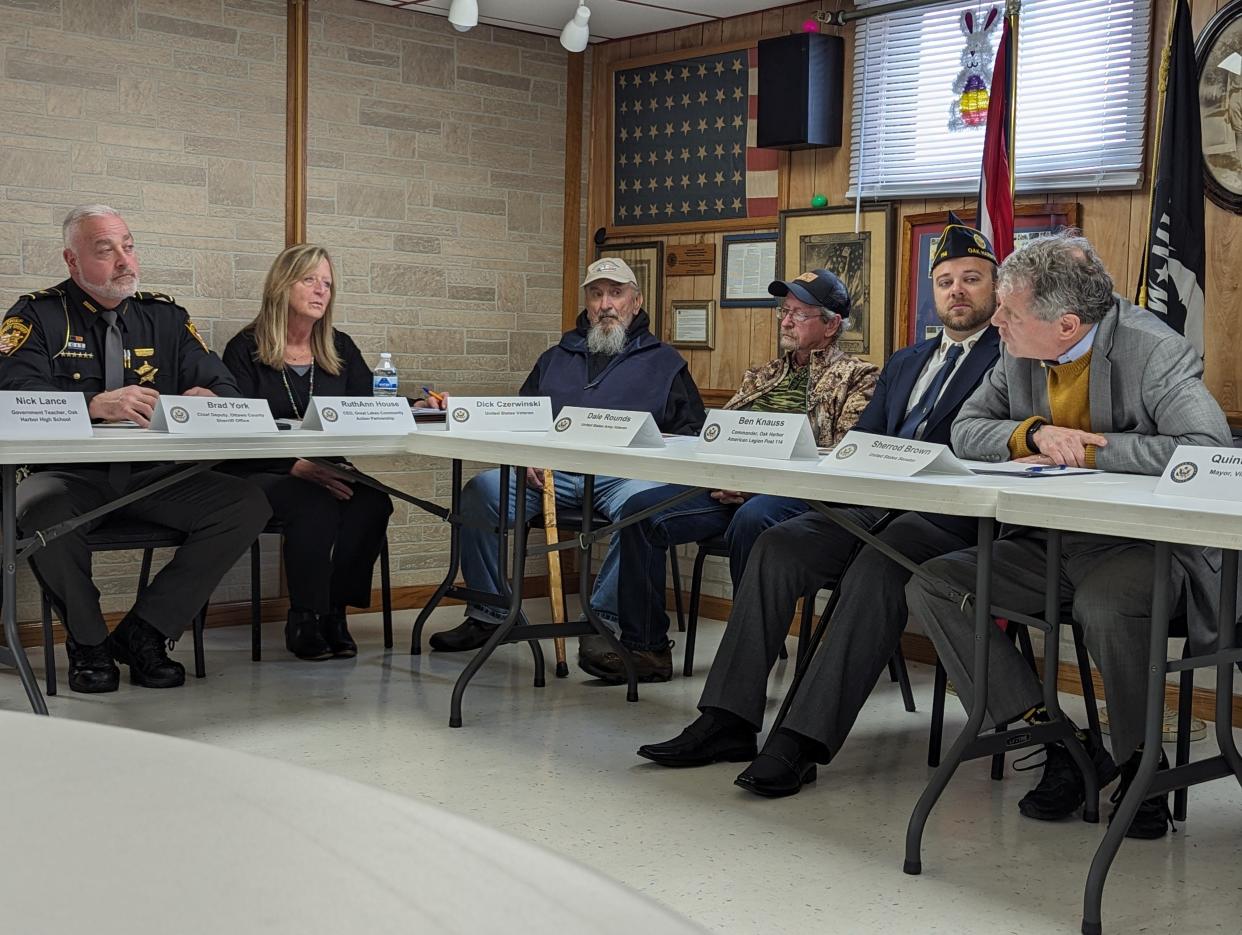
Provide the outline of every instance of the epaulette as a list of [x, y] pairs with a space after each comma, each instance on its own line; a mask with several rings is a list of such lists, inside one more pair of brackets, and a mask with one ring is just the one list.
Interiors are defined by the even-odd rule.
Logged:
[[170, 295], [162, 293], [145, 291], [134, 292], [134, 298], [139, 301], [150, 301], [150, 300], [163, 302], [171, 304], [177, 304], [175, 299]]
[[40, 290], [30, 293], [24, 294], [18, 298], [22, 299], [36, 300], [42, 298], [60, 297], [65, 295], [64, 290], [56, 288], [48, 288], [50, 289]]

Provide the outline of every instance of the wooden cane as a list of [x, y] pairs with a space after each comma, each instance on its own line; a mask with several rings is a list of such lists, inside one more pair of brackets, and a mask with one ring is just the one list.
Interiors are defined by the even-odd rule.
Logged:
[[[556, 624], [564, 624], [566, 620], [560, 551], [552, 551], [547, 554], [548, 577], [552, 622]], [[549, 469], [543, 469], [543, 514], [546, 543], [554, 545], [560, 540], [557, 527], [554, 478], [553, 471]], [[559, 637], [554, 639], [556, 665], [555, 670], [556, 677], [563, 678], [568, 676], [565, 638]]]

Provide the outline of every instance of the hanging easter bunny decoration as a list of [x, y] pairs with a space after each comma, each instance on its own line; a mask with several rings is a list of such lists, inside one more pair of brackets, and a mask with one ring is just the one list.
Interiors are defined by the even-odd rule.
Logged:
[[991, 7], [982, 23], [972, 10], [961, 13], [960, 28], [967, 41], [961, 55], [961, 68], [953, 84], [954, 99], [951, 104], [948, 128], [952, 131], [985, 126], [989, 101], [989, 76], [993, 60], [991, 33], [1000, 18], [996, 7]]

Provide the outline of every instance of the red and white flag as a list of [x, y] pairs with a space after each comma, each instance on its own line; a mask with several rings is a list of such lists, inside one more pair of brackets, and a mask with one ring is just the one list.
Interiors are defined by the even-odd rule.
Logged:
[[983, 152], [978, 203], [978, 229], [991, 241], [998, 261], [1003, 261], [1014, 249], [1013, 125], [1017, 55], [1017, 13], [1009, 13], [1005, 18], [993, 70]]

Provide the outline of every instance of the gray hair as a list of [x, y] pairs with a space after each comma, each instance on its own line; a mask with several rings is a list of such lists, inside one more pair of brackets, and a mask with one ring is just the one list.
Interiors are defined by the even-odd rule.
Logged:
[[1053, 234], [1035, 239], [1009, 256], [999, 268], [998, 287], [1007, 290], [1029, 288], [1032, 300], [1031, 309], [1043, 321], [1056, 321], [1066, 313], [1074, 313], [1084, 325], [1092, 325], [1102, 320], [1114, 304], [1114, 283], [1091, 243], [1077, 229], [1063, 229]]
[[62, 232], [65, 249], [73, 250], [73, 242], [80, 224], [85, 220], [95, 217], [122, 217], [116, 209], [104, 204], [86, 204], [74, 207], [66, 216], [62, 225]]

